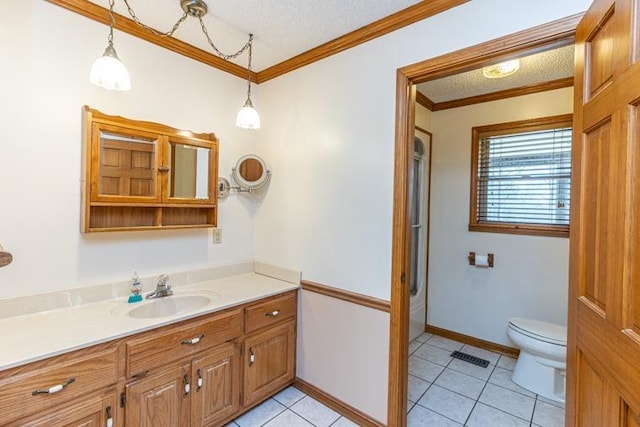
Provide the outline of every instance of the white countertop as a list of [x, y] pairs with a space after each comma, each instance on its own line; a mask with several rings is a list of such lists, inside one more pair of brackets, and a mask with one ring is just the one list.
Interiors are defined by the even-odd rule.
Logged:
[[217, 294], [208, 305], [195, 310], [166, 317], [147, 319], [133, 318], [121, 313], [125, 308], [150, 302], [127, 304], [127, 298], [97, 302], [38, 313], [0, 319], [0, 370], [6, 369], [122, 337], [249, 302], [299, 288], [299, 285], [283, 281], [259, 274], [250, 273], [176, 287], [174, 289], [176, 295], [201, 290]]

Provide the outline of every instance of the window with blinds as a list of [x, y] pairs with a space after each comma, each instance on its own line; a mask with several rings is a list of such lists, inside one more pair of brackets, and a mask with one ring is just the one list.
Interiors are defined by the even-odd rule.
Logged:
[[473, 153], [471, 197], [470, 230], [530, 234], [568, 236], [570, 215], [571, 157], [571, 142], [572, 136], [571, 115], [566, 115], [533, 120], [473, 128]]

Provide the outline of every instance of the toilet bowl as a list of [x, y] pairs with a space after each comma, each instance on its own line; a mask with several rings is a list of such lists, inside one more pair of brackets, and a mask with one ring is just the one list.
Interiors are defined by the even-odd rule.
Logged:
[[565, 402], [566, 352], [567, 347], [566, 340], [567, 331], [565, 326], [531, 319], [517, 318], [511, 318], [508, 323], [507, 330], [507, 335], [520, 349], [520, 354], [511, 378], [514, 382], [524, 388], [549, 399], [563, 403]]

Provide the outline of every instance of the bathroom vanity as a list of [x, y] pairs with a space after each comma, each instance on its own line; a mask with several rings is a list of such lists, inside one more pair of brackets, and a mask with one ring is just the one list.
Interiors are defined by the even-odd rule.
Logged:
[[[196, 301], [191, 295], [206, 295], [212, 301], [199, 310], [191, 310], [185, 315], [154, 317], [153, 310], [138, 308], [152, 305], [157, 301], [145, 301], [140, 305], [109, 301], [47, 313], [0, 320], [3, 329], [13, 323], [19, 330], [11, 329], [10, 339], [31, 328], [51, 326], [50, 333], [40, 330], [40, 343], [25, 344], [31, 349], [15, 351], [14, 362], [6, 354], [0, 362], [16, 365], [0, 371], [0, 424], [8, 426], [110, 426], [114, 425], [143, 426], [205, 426], [222, 425], [292, 383], [295, 375], [295, 360], [297, 285], [254, 274], [244, 275], [248, 286], [238, 289], [228, 283], [243, 279], [217, 280], [186, 291], [176, 290], [176, 296], [184, 301]], [[83, 337], [74, 338], [79, 349], [66, 352], [56, 349], [54, 356], [22, 364], [20, 359], [47, 347], [47, 341], [56, 342], [65, 332], [58, 328], [68, 323], [67, 335], [77, 329], [94, 336], [94, 343], [82, 346]], [[99, 321], [110, 318], [116, 319], [101, 329]], [[35, 337], [24, 336], [25, 343]], [[76, 324], [84, 318], [85, 325]]]

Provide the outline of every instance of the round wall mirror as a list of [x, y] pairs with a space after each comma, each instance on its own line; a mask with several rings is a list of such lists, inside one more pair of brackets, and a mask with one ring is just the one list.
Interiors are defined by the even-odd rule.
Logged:
[[256, 155], [248, 154], [239, 158], [234, 168], [232, 168], [232, 176], [240, 188], [247, 190], [251, 190], [259, 188], [265, 185], [269, 180], [271, 173], [263, 159]]

